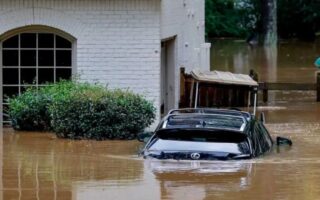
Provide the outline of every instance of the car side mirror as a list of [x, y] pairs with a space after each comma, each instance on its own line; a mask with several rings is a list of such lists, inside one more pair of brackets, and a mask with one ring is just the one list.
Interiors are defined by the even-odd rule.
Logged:
[[276, 142], [278, 146], [287, 145], [292, 146], [293, 143], [292, 142], [290, 139], [281, 137], [277, 137], [276, 140]]
[[262, 113], [261, 111], [259, 120], [264, 124], [265, 122], [265, 116], [263, 112]]
[[153, 134], [153, 132], [142, 132], [144, 133], [139, 133], [137, 136], [137, 140], [140, 142], [145, 142], [145, 143], [150, 139]]

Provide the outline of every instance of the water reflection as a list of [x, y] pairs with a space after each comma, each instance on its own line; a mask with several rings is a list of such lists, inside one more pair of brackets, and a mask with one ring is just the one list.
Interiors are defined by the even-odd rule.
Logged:
[[[124, 200], [128, 199], [132, 200], [155, 199], [153, 200], [161, 199], [160, 191], [158, 183], [151, 174], [150, 172], [143, 167], [141, 170], [143, 170], [143, 173], [141, 179], [133, 180], [132, 179], [120, 181], [116, 179], [108, 180], [102, 180], [80, 181], [73, 183], [72, 195], [73, 199], [77, 200], [98, 199], [111, 199]], [[136, 161], [143, 164], [143, 160], [141, 159]], [[123, 170], [123, 168], [118, 168], [119, 171]]]
[[188, 199], [192, 200], [199, 199], [207, 199], [210, 193], [214, 193], [218, 194], [227, 193], [231, 191], [241, 191], [250, 186], [253, 168], [253, 164], [249, 162], [233, 161], [227, 161], [223, 162], [215, 161], [166, 161], [148, 160], [147, 162], [150, 170], [152, 171], [159, 183], [161, 191], [161, 199]]
[[[50, 199], [72, 199], [72, 186], [74, 182], [92, 180], [96, 181], [103, 180], [116, 180], [120, 182], [133, 181], [141, 179], [143, 168], [143, 164], [133, 159], [128, 158], [138, 150], [137, 142], [111, 141], [107, 142], [89, 141], [76, 141], [57, 139], [53, 134], [31, 133], [15, 133], [7, 128], [4, 138], [3, 175], [4, 199]], [[123, 157], [125, 159], [114, 158], [108, 155]]]
[[277, 66], [278, 50], [276, 46], [272, 46], [268, 47], [263, 47], [263, 52], [265, 56], [265, 60], [263, 60], [264, 65], [262, 67], [262, 74], [264, 74], [267, 76], [266, 79], [272, 82], [275, 82], [277, 79]]
[[179, 173], [184, 172], [201, 174], [202, 173], [233, 173], [243, 171], [247, 172], [251, 171], [251, 163], [241, 161], [235, 162], [237, 161], [193, 161], [181, 160], [177, 161], [173, 160], [162, 160], [152, 159], [148, 159], [145, 161], [148, 166], [148, 169], [157, 174], [168, 173]]
[[315, 60], [319, 55], [320, 49], [320, 39], [312, 43], [299, 42], [299, 41], [282, 42], [275, 48], [252, 47], [243, 41], [225, 40], [220, 40], [212, 41], [211, 62], [212, 70], [216, 70], [229, 71], [237, 73], [243, 73], [248, 74], [250, 69], [254, 69], [259, 73], [260, 81], [279, 82], [315, 82], [314, 76], [315, 68], [313, 64]]

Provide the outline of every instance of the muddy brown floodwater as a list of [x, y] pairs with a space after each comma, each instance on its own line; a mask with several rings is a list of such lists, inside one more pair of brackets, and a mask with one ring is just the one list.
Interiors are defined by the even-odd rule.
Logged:
[[[280, 135], [291, 138], [295, 144], [291, 147], [274, 148], [273, 152], [257, 159], [241, 161], [213, 162], [182, 161], [176, 162], [143, 160], [137, 156], [141, 143], [134, 141], [74, 141], [55, 138], [54, 134], [15, 132], [11, 129], [3, 129], [3, 141], [0, 140], [1, 147], [0, 152], [0, 200], [23, 199], [48, 200], [68, 200], [121, 199], [140, 200], [167, 199], [190, 200], [211, 199], [268, 200], [272, 199], [283, 200], [311, 200], [320, 199], [320, 104], [315, 102], [315, 92], [273, 92], [269, 104], [261, 104], [259, 111], [266, 112], [267, 126], [273, 137]], [[260, 80], [291, 82], [314, 82], [314, 74], [315, 70], [312, 64], [316, 56], [320, 54], [318, 42], [312, 44], [293, 42], [284, 43], [274, 52], [257, 48], [253, 49], [243, 43], [235, 41], [220, 41], [213, 44], [212, 61], [214, 69], [245, 73], [252, 67], [259, 72]]]

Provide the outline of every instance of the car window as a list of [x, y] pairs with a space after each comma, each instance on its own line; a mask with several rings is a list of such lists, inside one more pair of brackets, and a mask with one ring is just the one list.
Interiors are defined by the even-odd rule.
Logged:
[[162, 128], [221, 128], [226, 129], [239, 130], [243, 129], [245, 125], [245, 120], [241, 117], [234, 116], [220, 115], [196, 115], [192, 116], [188, 115], [176, 115], [172, 116], [169, 116], [166, 122]]
[[155, 134], [155, 137], [162, 140], [179, 141], [200, 142], [204, 142], [211, 143], [209, 142], [220, 143], [240, 143], [246, 141], [247, 141], [248, 136], [244, 133], [235, 131], [219, 130], [197, 129], [160, 129], [162, 130], [158, 130]]
[[243, 134], [234, 134], [225, 132], [221, 133], [207, 133], [209, 134], [203, 133], [198, 133], [197, 131], [189, 133], [185, 130], [178, 133], [163, 135], [159, 135], [158, 138], [165, 140], [185, 141], [204, 142], [219, 142], [224, 143], [222, 142], [236, 143], [240, 143], [246, 140], [247, 136]]
[[202, 151], [225, 152], [238, 154], [241, 153], [250, 153], [249, 150], [248, 144], [245, 140], [241, 143], [230, 143], [226, 142], [224, 143], [202, 142], [188, 141], [184, 141], [168, 140], [158, 139], [149, 149], [149, 151], [198, 151]]

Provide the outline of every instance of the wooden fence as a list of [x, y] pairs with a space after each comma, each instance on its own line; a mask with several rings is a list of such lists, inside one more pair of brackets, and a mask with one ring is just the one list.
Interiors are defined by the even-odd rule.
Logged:
[[[250, 91], [248, 87], [240, 86], [235, 86], [216, 84], [211, 84], [201, 83], [199, 90], [199, 106], [204, 107], [243, 107], [247, 106], [250, 96]], [[268, 93], [270, 90], [291, 91], [297, 90], [298, 91], [316, 91], [317, 95], [316, 101], [320, 103], [320, 72], [317, 72], [316, 79], [316, 83], [283, 83], [261, 82], [259, 84], [259, 90], [262, 91], [263, 97], [263, 102], [268, 102]], [[184, 68], [180, 68], [180, 107], [192, 107], [192, 103], [195, 101], [192, 89], [193, 79], [191, 75], [185, 73]], [[251, 94], [251, 99], [253, 96]]]
[[297, 90], [298, 91], [317, 91], [317, 100], [319, 103], [320, 99], [320, 90], [319, 81], [318, 84], [314, 83], [272, 83], [262, 82], [260, 83], [259, 84], [259, 90], [261, 90], [263, 94], [263, 102], [267, 102], [268, 100], [268, 91], [272, 90], [289, 91]]

